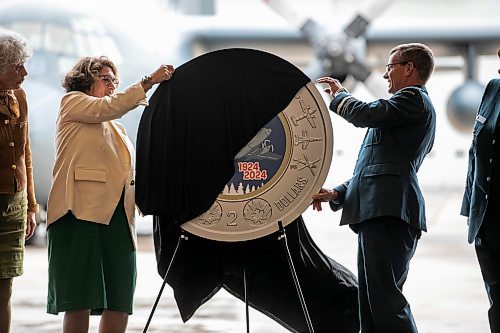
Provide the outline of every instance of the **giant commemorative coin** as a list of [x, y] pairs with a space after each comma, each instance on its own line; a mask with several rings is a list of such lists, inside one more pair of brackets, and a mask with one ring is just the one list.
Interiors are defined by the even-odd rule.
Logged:
[[288, 106], [259, 131], [255, 136], [235, 157], [235, 173], [209, 210], [197, 217], [183, 224], [182, 228], [193, 234], [209, 239], [223, 241], [241, 241], [254, 239], [268, 235], [278, 230], [278, 220], [285, 226], [293, 221], [306, 210], [312, 201], [312, 195], [318, 192], [325, 181], [331, 162], [333, 147], [333, 133], [328, 110], [320, 94], [313, 83], [309, 83], [300, 89]]

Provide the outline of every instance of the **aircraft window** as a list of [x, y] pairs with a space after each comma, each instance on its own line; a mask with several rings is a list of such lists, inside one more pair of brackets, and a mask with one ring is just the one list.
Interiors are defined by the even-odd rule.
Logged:
[[76, 44], [79, 56], [85, 56], [99, 54], [108, 56], [111, 59], [117, 64], [123, 63], [121, 53], [115, 42], [109, 33], [105, 25], [98, 19], [90, 17], [86, 17], [84, 18], [79, 18], [72, 21], [72, 26], [75, 32], [77, 42]]
[[72, 44], [71, 35], [71, 31], [66, 27], [49, 23], [45, 24], [36, 22], [17, 22], [12, 24], [9, 28], [25, 36], [34, 50], [42, 50], [58, 54], [75, 55], [74, 47]]
[[17, 32], [25, 36], [29, 43], [33, 49], [40, 49], [42, 46], [43, 25], [41, 23], [33, 22], [16, 22], [11, 24], [8, 28]]
[[72, 20], [71, 24], [74, 31], [84, 34], [103, 34], [106, 30], [105, 26], [103, 25], [101, 21], [93, 17], [80, 17]]
[[94, 35], [88, 35], [87, 37], [90, 54], [102, 54], [107, 56], [115, 62], [116, 64], [120, 64], [122, 61], [122, 57], [120, 52], [113, 39], [108, 36], [100, 35], [102, 36]]
[[109, 36], [101, 36], [94, 34], [75, 33], [74, 38], [76, 48], [76, 52], [79, 57], [91, 55], [105, 55], [111, 59], [116, 65], [122, 63], [122, 56], [115, 43]]
[[88, 49], [85, 36], [81, 33], [75, 33], [73, 37], [75, 41], [76, 51], [77, 54], [82, 55], [88, 55]]
[[58, 25], [51, 24], [47, 24], [45, 34], [44, 49], [49, 52], [59, 54], [70, 55], [74, 55], [75, 51], [71, 36], [71, 30], [65, 27]]
[[34, 50], [43, 50], [48, 52], [77, 58], [92, 55], [106, 55], [118, 65], [123, 62], [123, 57], [115, 41], [108, 33], [105, 27], [97, 20], [88, 18], [75, 20], [71, 26], [64, 26], [51, 23], [27, 22], [16, 22], [6, 27], [18, 32], [25, 36]]

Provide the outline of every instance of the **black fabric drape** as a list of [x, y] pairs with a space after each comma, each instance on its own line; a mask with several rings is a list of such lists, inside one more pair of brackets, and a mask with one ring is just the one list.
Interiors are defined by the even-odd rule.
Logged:
[[234, 173], [234, 155], [266, 124], [289, 104], [299, 89], [310, 81], [308, 77], [287, 61], [266, 52], [247, 49], [228, 49], [212, 52], [196, 58], [178, 67], [172, 79], [159, 85], [144, 112], [139, 125], [137, 141], [136, 192], [136, 202], [142, 213], [162, 216], [179, 225], [207, 211]]
[[[172, 224], [162, 222], [162, 216], [155, 216], [154, 222], [159, 274], [164, 276], [182, 231], [190, 238], [182, 243], [173, 261], [167, 281], [174, 291], [175, 298], [183, 321], [187, 321], [201, 305], [207, 301], [222, 287], [237, 298], [244, 300], [243, 279], [243, 270], [246, 270], [247, 286], [247, 297], [250, 305], [265, 314], [293, 332], [309, 332], [287, 261], [285, 249], [278, 239], [278, 232], [258, 239], [242, 242], [217, 242], [192, 235]], [[357, 293], [357, 279], [349, 270], [324, 254], [315, 244], [307, 230], [303, 218], [299, 217], [285, 228], [290, 251], [312, 323], [316, 333], [359, 333]]]
[[[227, 49], [200, 56], [179, 67], [171, 80], [161, 84], [153, 95], [141, 119], [137, 140], [136, 202], [143, 213], [154, 215], [154, 240], [159, 274], [163, 277], [172, 258], [181, 232], [181, 224], [201, 214], [210, 207], [234, 172], [234, 156], [260, 129], [289, 104], [297, 91], [310, 81], [301, 71], [283, 59], [261, 51], [242, 49]], [[187, 321], [201, 305], [207, 301], [222, 287], [243, 300], [243, 269], [247, 273], [249, 303], [295, 333], [308, 331], [283, 247], [275, 233], [252, 241], [236, 242], [219, 242], [191, 235], [181, 245], [172, 264], [167, 280], [173, 289], [182, 320]], [[345, 333], [358, 332], [357, 281], [351, 272], [322, 253], [312, 240], [301, 217], [287, 226], [288, 242], [298, 276], [315, 330], [322, 333], [333, 332]]]

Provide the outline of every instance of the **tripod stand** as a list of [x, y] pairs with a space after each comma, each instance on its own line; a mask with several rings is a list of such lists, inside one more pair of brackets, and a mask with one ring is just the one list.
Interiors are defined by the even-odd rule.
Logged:
[[[294, 284], [297, 292], [309, 333], [314, 333], [314, 329], [300, 285], [287, 242], [286, 232], [281, 221], [278, 221], [278, 239], [282, 246], [285, 253]], [[182, 231], [172, 257], [165, 273], [163, 283], [158, 294], [143, 332], [146, 333], [148, 329], [155, 311], [160, 299], [167, 281], [168, 274], [175, 259], [177, 253], [181, 247], [181, 244], [188, 240], [190, 238]], [[247, 333], [250, 333], [249, 324], [249, 312], [248, 289], [248, 284], [246, 271], [243, 267], [243, 285], [246, 320], [246, 329]]]

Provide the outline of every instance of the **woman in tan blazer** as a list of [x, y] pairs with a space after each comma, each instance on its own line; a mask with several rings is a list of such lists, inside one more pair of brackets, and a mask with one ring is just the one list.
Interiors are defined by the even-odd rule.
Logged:
[[133, 147], [122, 125], [114, 121], [139, 105], [147, 105], [145, 93], [155, 84], [170, 79], [174, 71], [172, 65], [162, 65], [150, 75], [121, 92], [116, 92], [119, 77], [116, 67], [107, 57], [84, 57], [69, 71], [61, 82], [67, 93], [62, 99], [56, 125], [56, 159], [53, 171], [53, 180], [48, 200], [47, 225], [49, 264], [49, 280], [47, 312], [54, 314], [65, 312], [63, 332], [88, 332], [90, 314], [102, 315], [98, 332], [125, 332], [129, 316], [132, 312], [133, 295], [135, 290], [136, 269], [134, 217], [135, 213]]

